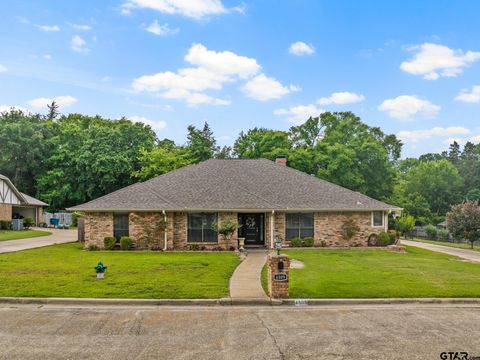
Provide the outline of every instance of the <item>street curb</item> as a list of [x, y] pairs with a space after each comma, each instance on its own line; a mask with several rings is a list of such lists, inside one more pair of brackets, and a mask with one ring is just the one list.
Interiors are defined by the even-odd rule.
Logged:
[[312, 306], [334, 306], [373, 305], [438, 304], [448, 305], [463, 304], [480, 305], [480, 298], [390, 298], [368, 299], [281, 299], [259, 298], [231, 298], [209, 299], [117, 299], [95, 298], [42, 298], [20, 297], [0, 297], [0, 304], [13, 304], [55, 305], [78, 306], [297, 306], [301, 307]]

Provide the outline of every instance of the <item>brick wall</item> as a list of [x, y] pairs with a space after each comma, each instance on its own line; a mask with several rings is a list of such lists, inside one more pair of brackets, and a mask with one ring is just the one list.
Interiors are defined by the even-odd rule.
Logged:
[[0, 220], [11, 221], [12, 219], [12, 205], [10, 204], [0, 204]]
[[164, 248], [165, 225], [164, 215], [158, 212], [134, 213], [133, 212], [129, 214], [129, 235], [135, 245], [135, 249], [141, 250], [146, 249], [160, 250]]
[[[375, 228], [371, 226], [371, 212], [316, 212], [314, 216], [314, 232], [315, 246], [320, 246], [323, 240], [326, 246], [366, 246], [369, 234], [381, 232], [384, 228]], [[130, 213], [129, 224], [129, 232], [138, 249], [163, 249], [165, 228], [162, 212], [149, 213]], [[103, 248], [103, 239], [107, 236], [113, 236], [113, 213], [88, 213], [85, 218], [85, 244], [86, 248], [91, 243]], [[167, 213], [167, 249], [172, 250], [181, 250], [188, 249], [191, 243], [187, 242], [188, 233], [186, 212]], [[276, 212], [274, 218], [274, 236], [285, 241], [285, 232], [286, 218], [284, 212]], [[347, 219], [352, 219], [361, 230], [350, 240], [344, 240], [342, 234], [342, 226]], [[227, 249], [231, 246], [237, 247], [237, 232], [232, 237], [228, 245], [219, 234], [218, 243], [195, 243], [208, 249], [219, 247]], [[271, 213], [266, 213], [265, 220], [265, 246], [270, 248], [270, 233]], [[217, 221], [221, 222], [229, 219], [237, 223], [238, 213], [228, 212], [219, 212]]]
[[[377, 234], [385, 229], [382, 228], [374, 227], [371, 226], [371, 212], [320, 212], [314, 214], [314, 234], [315, 246], [320, 246], [321, 242], [324, 240], [327, 246], [367, 246], [368, 238], [370, 234], [375, 233]], [[343, 239], [342, 232], [342, 225], [349, 219], [353, 220], [360, 229], [352, 239], [348, 240]]]
[[[288, 256], [284, 255], [269, 255], [267, 260], [268, 278], [268, 295], [272, 298], [289, 298], [289, 276], [290, 260]], [[274, 281], [273, 277], [276, 274], [284, 274], [288, 277], [286, 281]], [[283, 263], [284, 270], [278, 270], [278, 264], [281, 260]]]
[[104, 213], [99, 212], [95, 213], [86, 213], [85, 218], [85, 246], [87, 249], [90, 244], [95, 244], [100, 248], [104, 248], [104, 238], [108, 236], [113, 236], [113, 213]]
[[183, 212], [174, 213], [173, 220], [173, 249], [183, 249], [186, 247], [187, 243], [187, 213]]

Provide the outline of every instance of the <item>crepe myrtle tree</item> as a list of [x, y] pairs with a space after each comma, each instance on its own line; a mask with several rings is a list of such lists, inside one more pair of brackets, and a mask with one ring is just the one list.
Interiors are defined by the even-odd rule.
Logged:
[[474, 242], [480, 240], [480, 201], [468, 201], [461, 204], [452, 206], [451, 209], [446, 216], [447, 227], [453, 237], [453, 238], [464, 239], [471, 243], [472, 250], [473, 248]]
[[228, 249], [231, 245], [230, 242], [233, 236], [237, 230], [242, 226], [237, 223], [229, 219], [219, 222], [214, 222], [212, 225], [213, 230], [217, 231], [224, 240]]
[[415, 218], [412, 216], [405, 213], [397, 219], [396, 223], [396, 227], [397, 229], [404, 237], [406, 239], [408, 234], [414, 229], [415, 222]]

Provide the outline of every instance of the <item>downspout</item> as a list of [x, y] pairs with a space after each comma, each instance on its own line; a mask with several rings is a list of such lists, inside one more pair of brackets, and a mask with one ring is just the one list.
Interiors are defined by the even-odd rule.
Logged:
[[275, 210], [272, 210], [270, 226], [271, 230], [271, 243], [270, 248], [273, 249], [274, 245], [274, 220]]
[[164, 209], [162, 212], [164, 216], [164, 222], [165, 226], [164, 233], [164, 246], [163, 251], [167, 251], [168, 246], [167, 240], [168, 228], [167, 219], [167, 215]]

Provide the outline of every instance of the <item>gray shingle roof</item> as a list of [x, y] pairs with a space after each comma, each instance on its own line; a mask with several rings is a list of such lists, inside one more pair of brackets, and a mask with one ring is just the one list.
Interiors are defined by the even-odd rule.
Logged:
[[68, 210], [98, 211], [119, 210], [245, 210], [393, 210], [400, 208], [387, 204], [288, 167], [282, 166], [266, 159], [240, 159], [223, 160], [211, 159], [198, 164], [184, 167], [142, 183], [138, 183], [119, 190], [81, 205], [75, 206]]
[[21, 193], [24, 198], [25, 198], [26, 202], [28, 205], [43, 206], [48, 206], [48, 204], [40, 200], [30, 196], [24, 193]]

